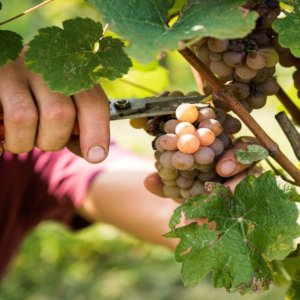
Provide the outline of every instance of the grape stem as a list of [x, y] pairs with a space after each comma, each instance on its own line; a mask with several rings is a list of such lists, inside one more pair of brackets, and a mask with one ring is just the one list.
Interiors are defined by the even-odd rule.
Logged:
[[283, 89], [280, 86], [280, 89], [276, 96], [283, 105], [288, 111], [292, 117], [294, 122], [298, 125], [300, 126], [300, 111], [297, 106], [293, 103], [289, 96], [285, 93]]
[[0, 22], [0, 26], [6, 24], [19, 18], [25, 15], [29, 14], [38, 9], [56, 0], [47, 0], [43, 2], [23, 12], [11, 18], [4, 21]]
[[240, 118], [251, 131], [255, 136], [259, 142], [262, 146], [268, 149], [269, 153], [288, 174], [294, 179], [296, 184], [300, 186], [300, 171], [289, 159], [280, 149], [278, 145], [262, 128], [256, 121], [247, 111], [242, 105], [231, 93], [230, 89], [225, 86], [198, 58], [189, 48], [183, 48], [185, 49], [179, 50], [180, 54], [188, 61], [190, 65], [196, 69], [208, 83], [212, 88], [214, 92], [219, 98], [225, 102], [234, 113], [240, 117]]

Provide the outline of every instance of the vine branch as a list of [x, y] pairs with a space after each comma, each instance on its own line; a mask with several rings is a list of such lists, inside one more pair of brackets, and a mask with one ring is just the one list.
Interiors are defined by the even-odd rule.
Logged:
[[38, 9], [56, 0], [47, 0], [43, 2], [23, 12], [11, 18], [4, 21], [0, 22], [0, 26], [6, 24], [19, 18], [25, 15], [29, 14]]
[[213, 89], [215, 94], [217, 94], [229, 107], [232, 111], [240, 117], [240, 118], [256, 137], [261, 145], [268, 149], [270, 154], [278, 163], [282, 168], [286, 170], [289, 175], [294, 179], [296, 184], [300, 186], [300, 172], [297, 168], [289, 159], [280, 149], [277, 143], [271, 139], [271, 138], [241, 104], [231, 93], [229, 89], [224, 86], [224, 85], [198, 58], [189, 48], [185, 48], [179, 51], [182, 56], [198, 71]]
[[281, 111], [283, 112], [278, 113], [275, 117], [281, 128], [285, 134], [289, 141], [291, 145], [298, 160], [300, 160], [300, 135], [299, 133], [291, 121], [287, 116], [285, 112]]
[[292, 117], [294, 122], [298, 125], [300, 126], [300, 111], [298, 107], [294, 104], [290, 98], [280, 86], [280, 89], [276, 96], [282, 104], [285, 107]]

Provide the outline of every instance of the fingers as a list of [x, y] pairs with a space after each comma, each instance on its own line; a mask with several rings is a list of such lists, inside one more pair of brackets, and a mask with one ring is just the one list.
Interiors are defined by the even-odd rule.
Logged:
[[0, 74], [0, 99], [4, 113], [5, 135], [5, 141], [3, 145], [4, 149], [14, 153], [20, 153], [30, 151], [34, 145], [37, 125], [38, 121], [38, 113], [34, 101], [32, 98], [26, 79], [24, 63], [19, 59], [18, 61], [9, 64], [2, 68]]
[[98, 163], [104, 160], [108, 154], [109, 138], [109, 102], [104, 92], [101, 87], [97, 85], [91, 90], [74, 95], [74, 100], [77, 112], [77, 117], [81, 134], [80, 135], [80, 146], [83, 157], [92, 163]]
[[[148, 191], [160, 197], [167, 198], [164, 194], [163, 191], [163, 184], [160, 177], [159, 177], [158, 173], [152, 173], [146, 177], [144, 181], [144, 185]], [[172, 198], [172, 199], [180, 204], [182, 204], [182, 199]]]
[[76, 115], [75, 106], [70, 98], [58, 93], [51, 92], [46, 83], [42, 79], [41, 77], [30, 72], [28, 75], [30, 87], [34, 95], [39, 111], [39, 122], [38, 131], [36, 139], [36, 146], [45, 151], [54, 151], [62, 149], [66, 145], [70, 138], [75, 123]]
[[240, 164], [237, 160], [236, 155], [236, 151], [240, 149], [245, 150], [247, 150], [247, 147], [249, 143], [257, 143], [257, 141], [253, 138], [249, 137], [245, 138], [241, 138], [237, 140], [233, 148], [227, 151], [216, 164], [216, 171], [220, 176], [225, 177], [230, 177], [241, 172], [249, 167], [249, 165], [244, 164]]
[[145, 178], [144, 183], [145, 186], [148, 191], [160, 197], [162, 197], [166, 198], [163, 192], [163, 184], [158, 174], [159, 173], [152, 173]]

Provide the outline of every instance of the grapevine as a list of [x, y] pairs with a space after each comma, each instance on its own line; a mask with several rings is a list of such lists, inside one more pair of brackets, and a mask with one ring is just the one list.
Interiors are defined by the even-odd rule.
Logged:
[[[295, 239], [300, 236], [300, 228], [297, 222], [299, 212], [294, 202], [299, 202], [300, 197], [295, 186], [300, 186], [300, 170], [278, 146], [275, 133], [271, 138], [251, 114], [253, 110], [262, 109], [275, 96], [283, 103], [296, 125], [300, 125], [300, 63], [299, 30], [294, 30], [300, 22], [300, 0], [234, 0], [230, 1], [216, 0], [156, 1], [87, 0], [100, 13], [114, 35], [107, 35], [100, 21], [78, 17], [64, 22], [60, 28], [56, 26], [41, 28], [30, 42], [26, 57], [26, 64], [32, 71], [41, 74], [52, 90], [69, 95], [89, 89], [103, 77], [112, 80], [122, 77], [132, 66], [131, 56], [144, 64], [154, 59], [164, 65], [166, 52], [176, 49], [198, 73], [199, 92], [210, 97], [211, 101], [206, 105], [181, 104], [174, 115], [134, 119], [130, 121], [133, 128], [142, 128], [154, 138], [152, 145], [156, 161], [155, 166], [162, 181], [164, 194], [179, 201], [181, 205], [175, 211], [170, 223], [170, 232], [165, 235], [169, 238], [179, 238], [180, 242], [176, 250], [176, 259], [182, 263], [182, 278], [185, 285], [194, 287], [211, 271], [214, 286], [241, 293], [265, 291], [281, 272], [277, 268], [279, 262], [284, 265], [291, 255], [299, 256]], [[250, 175], [242, 181], [233, 193], [222, 185], [228, 179], [217, 175], [218, 160], [235, 144], [242, 125], [239, 119], [248, 127], [256, 138], [255, 142], [236, 154], [238, 161], [248, 166], [270, 156], [283, 168], [288, 183], [269, 171], [256, 178]], [[0, 67], [16, 59], [23, 48], [23, 38], [12, 30], [0, 30]], [[278, 65], [293, 69], [292, 78], [297, 96], [291, 99], [291, 94], [278, 84], [276, 69]], [[298, 128], [281, 115], [277, 119], [289, 139], [298, 158], [300, 152]], [[291, 287], [288, 293], [288, 299], [297, 299], [290, 290], [300, 289], [297, 277], [300, 271], [300, 265], [292, 273], [287, 266], [284, 272], [289, 273]], [[34, 7], [2, 21], [0, 25], [9, 24], [14, 20], [56, 1], [47, 0]], [[209, 224], [201, 225], [195, 222], [182, 227], [178, 225], [183, 214], [189, 220], [205, 218]], [[159, 96], [183, 96], [180, 91], [163, 93]], [[283, 173], [273, 164], [269, 163], [278, 174]], [[0, 10], [5, 8], [0, 1]], [[153, 89], [145, 87], [148, 92]], [[131, 83], [140, 88], [139, 84]]]

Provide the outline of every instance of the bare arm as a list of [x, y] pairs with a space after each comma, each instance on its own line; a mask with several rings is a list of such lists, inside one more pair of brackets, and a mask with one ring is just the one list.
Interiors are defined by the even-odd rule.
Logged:
[[98, 221], [108, 223], [113, 225], [132, 234], [137, 237], [150, 242], [163, 245], [174, 248], [177, 240], [164, 238], [163, 235], [169, 231], [168, 222], [174, 210], [178, 204], [171, 199], [161, 198], [149, 192], [144, 186], [144, 180], [146, 176], [154, 170], [152, 161], [137, 157], [132, 157], [122, 161], [118, 160], [110, 163], [106, 171], [98, 175], [93, 182], [87, 197], [83, 202], [81, 210], [82, 214], [93, 221]]

